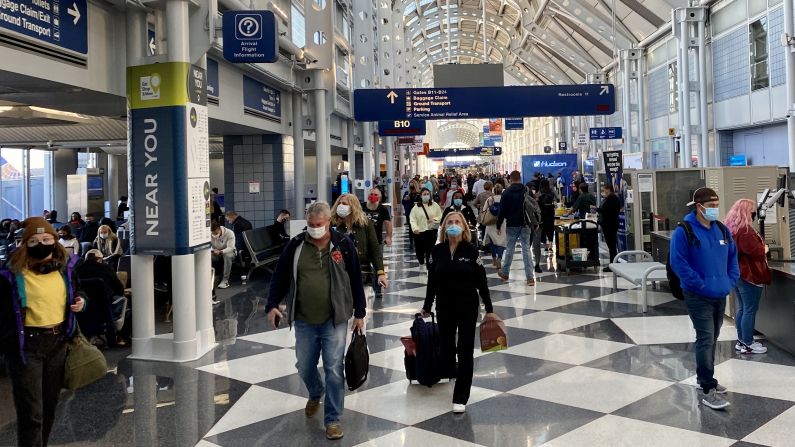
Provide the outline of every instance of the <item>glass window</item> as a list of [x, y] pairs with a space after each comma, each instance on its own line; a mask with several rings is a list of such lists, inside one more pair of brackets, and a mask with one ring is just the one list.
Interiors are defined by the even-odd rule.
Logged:
[[25, 192], [24, 171], [24, 150], [20, 149], [14, 149], [2, 148], [0, 151], [0, 170], [3, 174], [0, 177], [0, 217], [23, 220], [27, 215], [26, 209], [24, 201]]
[[[52, 209], [51, 199], [52, 189], [52, 153], [48, 151], [36, 150], [29, 151], [30, 174], [28, 181], [30, 192], [29, 198], [30, 202], [28, 207], [30, 215], [36, 215], [45, 209]], [[67, 210], [61, 209], [59, 213], [61, 221], [64, 216], [68, 216]]]
[[679, 102], [677, 83], [677, 66], [676, 62], [669, 64], [668, 69], [669, 98], [670, 113], [676, 113], [678, 110]]
[[752, 92], [753, 91], [769, 87], [768, 62], [768, 51], [767, 44], [768, 40], [767, 33], [767, 18], [763, 17], [750, 24], [749, 36], [750, 40], [751, 87]]
[[290, 26], [292, 42], [299, 47], [303, 48], [306, 44], [305, 39], [305, 19], [303, 14], [299, 8], [294, 4], [291, 4], [291, 22]]

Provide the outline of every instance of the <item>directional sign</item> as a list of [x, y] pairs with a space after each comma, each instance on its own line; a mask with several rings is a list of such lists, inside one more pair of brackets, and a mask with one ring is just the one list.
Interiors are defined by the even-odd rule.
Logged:
[[387, 121], [378, 121], [378, 131], [380, 136], [401, 136], [426, 135], [426, 122], [423, 120], [391, 120]]
[[276, 19], [273, 11], [263, 10], [253, 10], [249, 11], [227, 11], [223, 13], [223, 54], [225, 59], [234, 63], [270, 63], [278, 61], [278, 41]]
[[279, 120], [281, 119], [281, 114], [280, 91], [265, 85], [245, 75], [243, 81], [243, 101], [244, 109], [256, 115], [260, 115], [264, 117]]
[[524, 122], [523, 118], [508, 118], [504, 120], [505, 124], [505, 130], [524, 130]]
[[218, 63], [216, 60], [208, 58], [207, 61], [207, 97], [218, 99], [219, 97], [219, 68]]
[[86, 55], [88, 51], [87, 38], [88, 33], [87, 0], [0, 0], [0, 34], [14, 37], [18, 37]]
[[433, 148], [429, 150], [428, 157], [433, 158], [439, 158], [459, 156], [497, 156], [502, 155], [502, 147], [473, 147], [471, 148]]
[[153, 56], [157, 54], [156, 33], [155, 29], [148, 29], [147, 32], [147, 44], [146, 46], [148, 56]]
[[613, 84], [584, 84], [578, 85], [488, 87], [454, 88], [394, 89], [357, 89], [354, 93], [355, 120], [362, 121], [421, 119], [429, 120], [442, 119], [459, 119], [513, 117], [612, 115], [615, 111], [615, 94]]
[[599, 140], [622, 139], [622, 127], [604, 127], [602, 128], [589, 128], [589, 138], [592, 140]]

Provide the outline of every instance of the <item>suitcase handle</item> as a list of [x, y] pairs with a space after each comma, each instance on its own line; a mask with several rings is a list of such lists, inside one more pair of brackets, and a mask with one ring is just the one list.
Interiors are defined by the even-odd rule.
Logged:
[[[435, 316], [434, 312], [429, 312], [429, 314], [431, 318], [433, 323], [435, 323]], [[422, 318], [422, 314], [420, 313], [416, 313], [415, 315], [415, 319], [418, 318]]]

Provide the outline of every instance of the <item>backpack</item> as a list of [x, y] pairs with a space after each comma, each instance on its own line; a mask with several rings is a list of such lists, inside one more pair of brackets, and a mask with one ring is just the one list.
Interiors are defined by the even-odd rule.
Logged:
[[525, 225], [533, 229], [538, 227], [541, 220], [541, 211], [539, 206], [536, 200], [529, 194], [529, 190], [525, 190], [523, 209]]
[[362, 386], [367, 379], [369, 371], [369, 353], [365, 336], [358, 328], [353, 331], [352, 338], [344, 359], [345, 378], [350, 392]]
[[414, 322], [411, 328], [411, 333], [416, 345], [415, 370], [417, 381], [421, 384], [430, 387], [440, 381], [441, 377], [441, 340], [438, 325], [435, 321], [435, 315], [431, 313], [432, 322], [425, 322], [421, 314], [416, 314]]
[[[673, 270], [671, 266], [671, 255], [669, 250], [668, 258], [666, 264], [666, 271], [671, 293], [676, 299], [684, 299], [684, 293], [682, 288], [680, 279]], [[700, 248], [700, 242], [694, 233], [691, 224], [688, 222], [680, 222], [676, 227], [682, 227], [685, 233], [688, 245], [688, 247], [693, 247]], [[724, 239], [727, 240], [731, 238], [729, 231], [721, 221], [716, 221], [719, 227], [722, 231], [724, 235]]]

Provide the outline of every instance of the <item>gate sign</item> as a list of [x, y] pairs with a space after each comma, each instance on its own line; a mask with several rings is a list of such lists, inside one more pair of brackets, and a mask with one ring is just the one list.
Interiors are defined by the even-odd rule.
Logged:
[[378, 131], [380, 136], [405, 136], [426, 135], [426, 122], [423, 120], [390, 120], [386, 121], [378, 121]]
[[277, 120], [281, 120], [281, 114], [280, 91], [259, 82], [247, 76], [243, 76], [243, 101], [244, 109], [256, 115]]
[[458, 156], [497, 156], [502, 155], [502, 147], [473, 147], [471, 148], [435, 148], [429, 149], [428, 158], [440, 158]]
[[354, 108], [355, 120], [364, 122], [386, 120], [423, 119], [427, 120], [520, 117], [611, 115], [615, 112], [615, 93], [613, 84], [583, 84], [578, 85], [522, 86], [494, 87], [395, 89], [358, 89], [354, 91]]
[[601, 128], [589, 128], [589, 134], [590, 140], [605, 140], [622, 139], [622, 127], [603, 127]]
[[270, 63], [278, 61], [278, 40], [275, 14], [271, 11], [265, 10], [248, 10], [244, 11], [227, 11], [223, 13], [223, 54], [225, 59], [233, 63]]
[[16, 37], [23, 36], [29, 40], [86, 55], [88, 51], [87, 45], [88, 23], [87, 0], [0, 0], [0, 34]]
[[505, 130], [524, 130], [524, 125], [523, 127], [524, 122], [523, 118], [507, 118], [504, 122], [504, 126]]

